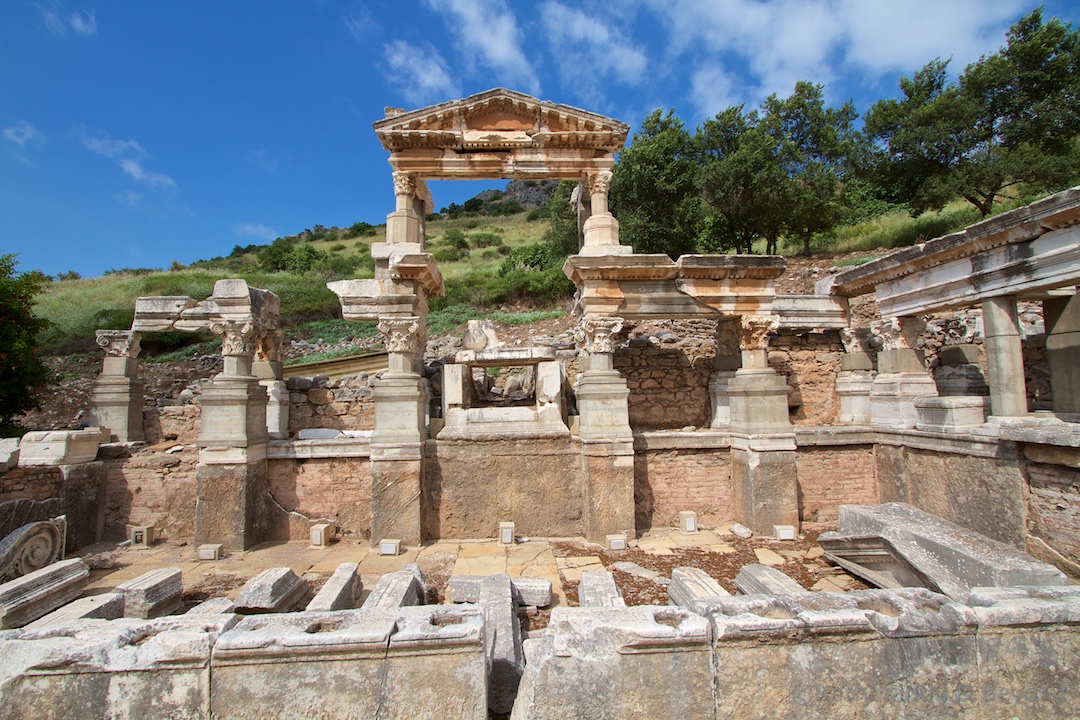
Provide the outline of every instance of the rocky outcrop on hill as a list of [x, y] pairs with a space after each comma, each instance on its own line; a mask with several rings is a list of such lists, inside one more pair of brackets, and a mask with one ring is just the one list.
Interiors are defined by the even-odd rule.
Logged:
[[559, 180], [513, 180], [509, 182], [504, 192], [506, 198], [513, 199], [528, 208], [541, 206], [545, 205], [559, 183]]

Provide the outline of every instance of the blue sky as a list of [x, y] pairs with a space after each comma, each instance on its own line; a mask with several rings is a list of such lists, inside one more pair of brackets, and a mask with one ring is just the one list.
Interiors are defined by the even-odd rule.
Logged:
[[[379, 224], [393, 207], [391, 172], [371, 127], [387, 105], [412, 109], [501, 86], [619, 118], [634, 127], [655, 107], [673, 107], [690, 127], [735, 102], [755, 106], [771, 93], [789, 94], [800, 78], [824, 84], [830, 103], [853, 100], [861, 113], [877, 98], [897, 95], [897, 81], [936, 57], [952, 57], [954, 70], [1003, 45], [1007, 28], [1036, 4], [1019, 0], [777, 0], [535, 0], [399, 0], [395, 1], [165, 0], [4, 0], [0, 17], [0, 251], [19, 254], [20, 268], [95, 276], [112, 267], [156, 267], [226, 254], [237, 244], [264, 243], [318, 224], [345, 226], [360, 220]], [[433, 182], [436, 207], [463, 201], [491, 184]], [[1057, 0], [1045, 3], [1046, 14], [1080, 25], [1080, 2]]]

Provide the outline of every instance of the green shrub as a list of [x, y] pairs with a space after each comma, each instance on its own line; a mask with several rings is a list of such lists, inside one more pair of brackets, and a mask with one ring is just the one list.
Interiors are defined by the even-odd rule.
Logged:
[[329, 251], [334, 253], [343, 251], [346, 249], [346, 245], [341, 243], [337, 243], [329, 247]]
[[495, 246], [499, 246], [503, 244], [503, 240], [497, 234], [490, 232], [480, 232], [469, 235], [469, 242], [473, 248], [477, 249]]

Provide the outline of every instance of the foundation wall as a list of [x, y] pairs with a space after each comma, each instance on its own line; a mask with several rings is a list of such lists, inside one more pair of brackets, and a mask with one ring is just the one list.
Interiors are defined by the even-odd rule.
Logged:
[[697, 513], [699, 522], [704, 526], [716, 525], [734, 517], [730, 459], [730, 450], [724, 449], [686, 449], [640, 450], [635, 453], [634, 465], [635, 497], [635, 518], [638, 534], [656, 526], [674, 526], [678, 524], [679, 511], [692, 510]]
[[289, 432], [292, 437], [302, 428], [326, 428], [342, 430], [372, 430], [374, 426], [374, 411], [373, 392], [370, 383], [374, 380], [373, 376], [361, 375], [337, 379], [315, 378], [292, 378], [286, 381], [290, 399], [289, 416]]
[[0, 503], [12, 500], [26, 499], [40, 501], [59, 496], [62, 482], [62, 474], [59, 467], [30, 467], [24, 468], [18, 467], [0, 474]]
[[199, 453], [193, 448], [174, 453], [155, 452], [139, 454], [128, 458], [105, 460], [105, 537], [115, 539], [126, 538], [126, 525], [154, 525], [157, 538], [190, 541], [195, 533], [196, 480], [195, 473]]
[[274, 501], [285, 511], [301, 514], [311, 519], [329, 520], [338, 527], [343, 534], [356, 537], [369, 538], [371, 526], [371, 469], [369, 457], [349, 458], [277, 459], [268, 461], [269, 491]]
[[1080, 564], [1080, 469], [1048, 464], [1029, 462], [1026, 468], [1030, 491], [1028, 498], [1028, 531], [1073, 563]]
[[834, 522], [838, 520], [840, 504], [876, 504], [880, 502], [876, 477], [874, 445], [856, 445], [826, 448], [800, 448], [796, 454], [800, 517], [803, 521], [820, 522]]

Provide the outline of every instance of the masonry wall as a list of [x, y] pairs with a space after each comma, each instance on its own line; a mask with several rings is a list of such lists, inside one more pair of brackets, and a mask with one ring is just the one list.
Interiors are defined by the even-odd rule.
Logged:
[[699, 523], [705, 527], [714, 526], [733, 517], [733, 493], [731, 481], [730, 449], [717, 449], [686, 449], [640, 450], [635, 453], [634, 466], [635, 496], [635, 519], [637, 531], [641, 533], [653, 527], [677, 526], [679, 510], [697, 511]]
[[291, 378], [285, 382], [290, 392], [289, 432], [292, 437], [302, 428], [326, 428], [342, 430], [371, 430], [374, 426], [374, 408], [371, 384], [375, 378], [366, 374], [332, 380], [324, 377], [312, 378]]
[[816, 426], [833, 424], [839, 416], [839, 398], [836, 392], [836, 377], [840, 371], [843, 347], [837, 330], [826, 333], [800, 332], [785, 330], [770, 339], [768, 359], [770, 367], [785, 377], [788, 387], [789, 416], [793, 424], [800, 426]]
[[1030, 490], [1028, 497], [1028, 531], [1072, 562], [1080, 565], [1080, 469], [1058, 465], [1029, 462], [1025, 468]]
[[59, 467], [16, 467], [6, 472], [0, 473], [0, 503], [12, 500], [25, 499], [40, 501], [55, 497], [59, 497], [62, 480], [62, 474]]
[[157, 536], [163, 539], [190, 542], [195, 533], [196, 480], [195, 475], [198, 453], [194, 447], [187, 447], [182, 451], [173, 453], [159, 452], [142, 452], [130, 457], [105, 460], [105, 537], [115, 539], [126, 538], [126, 525], [154, 525]]
[[823, 448], [814, 447], [800, 448], [796, 454], [796, 459], [800, 515], [802, 521], [819, 522], [837, 522], [841, 504], [876, 504], [880, 501], [877, 481], [874, 446], [869, 444]]
[[336, 525], [342, 533], [350, 536], [366, 538], [370, 537], [371, 519], [371, 475], [369, 457], [352, 458], [276, 459], [268, 461], [269, 490], [275, 502], [285, 511], [301, 514], [312, 520], [327, 520]]

